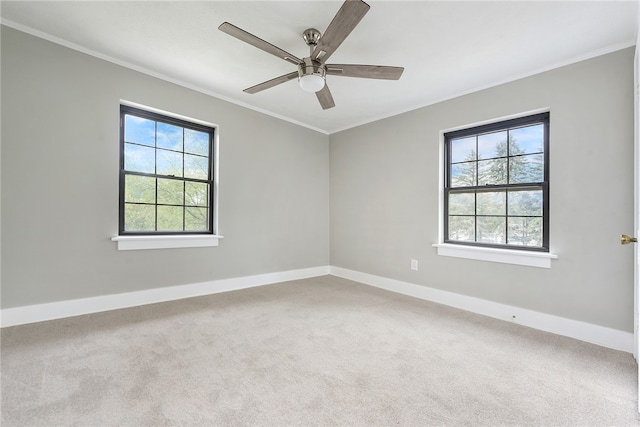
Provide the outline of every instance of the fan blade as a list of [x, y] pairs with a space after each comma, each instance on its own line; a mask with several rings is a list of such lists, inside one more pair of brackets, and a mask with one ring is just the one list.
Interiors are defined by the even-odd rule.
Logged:
[[325, 81], [324, 88], [317, 92], [316, 93], [317, 98], [320, 103], [323, 110], [325, 110], [334, 107], [335, 105], [332, 95]]
[[218, 28], [220, 30], [238, 39], [262, 50], [296, 65], [298, 65], [304, 61], [291, 54], [257, 37], [227, 22], [223, 22]]
[[250, 94], [254, 94], [256, 93], [296, 78], [298, 77], [298, 72], [293, 72], [288, 74], [280, 76], [251, 87], [242, 91]]
[[377, 79], [398, 80], [401, 76], [404, 70], [404, 67], [379, 66], [375, 65], [337, 64], [326, 64], [326, 74], [331, 75], [350, 77]]
[[360, 0], [346, 0], [339, 10], [321, 38], [312, 55], [312, 59], [318, 61], [323, 64], [335, 51], [352, 31], [368, 11], [370, 7], [368, 4]]

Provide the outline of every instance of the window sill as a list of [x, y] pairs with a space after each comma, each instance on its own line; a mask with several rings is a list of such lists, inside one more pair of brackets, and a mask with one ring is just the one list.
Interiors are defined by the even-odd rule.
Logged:
[[510, 264], [519, 265], [542, 268], [551, 268], [551, 259], [558, 259], [557, 255], [549, 253], [524, 251], [479, 247], [440, 243], [442, 244], [433, 244], [433, 247], [437, 248], [437, 255], [477, 260]]
[[180, 248], [207, 247], [213, 247], [218, 246], [218, 241], [224, 236], [216, 235], [173, 235], [155, 236], [116, 236], [111, 238], [111, 240], [117, 242], [117, 250], [138, 250], [157, 249]]

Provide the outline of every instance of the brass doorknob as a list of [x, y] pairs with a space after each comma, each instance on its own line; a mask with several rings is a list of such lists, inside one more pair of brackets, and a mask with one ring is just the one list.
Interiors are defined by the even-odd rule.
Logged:
[[621, 244], [624, 245], [637, 242], [637, 238], [622, 234], [620, 238]]

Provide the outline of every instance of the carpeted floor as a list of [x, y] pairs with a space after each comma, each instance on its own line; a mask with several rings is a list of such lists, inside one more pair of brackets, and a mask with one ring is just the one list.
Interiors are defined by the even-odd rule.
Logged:
[[640, 424], [637, 408], [637, 368], [632, 355], [395, 294], [332, 276], [327, 276], [227, 293], [4, 329], [1, 334], [1, 426], [109, 426], [214, 425], [221, 426], [348, 425], [357, 426], [373, 425], [558, 426], [623, 426]]

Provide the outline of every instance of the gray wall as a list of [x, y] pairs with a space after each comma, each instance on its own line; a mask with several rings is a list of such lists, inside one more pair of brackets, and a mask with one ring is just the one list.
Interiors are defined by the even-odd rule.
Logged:
[[[632, 248], [618, 245], [619, 233], [633, 233], [633, 49], [627, 49], [328, 136], [189, 90], [3, 27], [1, 36], [2, 146], [1, 168], [2, 224], [2, 308], [12, 307], [325, 265], [333, 265], [632, 332], [633, 328]], [[547, 106], [551, 109], [551, 248], [559, 257], [549, 270], [436, 256], [431, 244], [438, 239], [439, 131]], [[132, 251], [118, 251], [109, 238], [117, 233], [118, 187], [118, 100], [125, 99], [220, 125], [220, 231], [226, 238], [215, 248]], [[409, 271], [409, 259], [420, 260], [420, 271]]]
[[[619, 234], [633, 232], [633, 52], [631, 48], [478, 92], [330, 136], [331, 170], [331, 265], [404, 281], [631, 332], [633, 328], [633, 248], [619, 245]], [[439, 180], [439, 132], [451, 128], [547, 107], [551, 111], [550, 144], [550, 250], [559, 256], [550, 270], [438, 256], [431, 244], [438, 242]], [[419, 259], [419, 271], [410, 271], [410, 258]]]
[[[327, 136], [71, 50], [5, 27], [1, 35], [2, 71], [2, 308], [12, 307], [273, 272], [327, 265], [329, 222], [329, 145]], [[116, 243], [109, 241], [118, 231], [118, 127], [120, 98], [220, 125], [220, 233], [225, 236], [219, 247], [207, 248], [134, 251], [116, 251]]]

